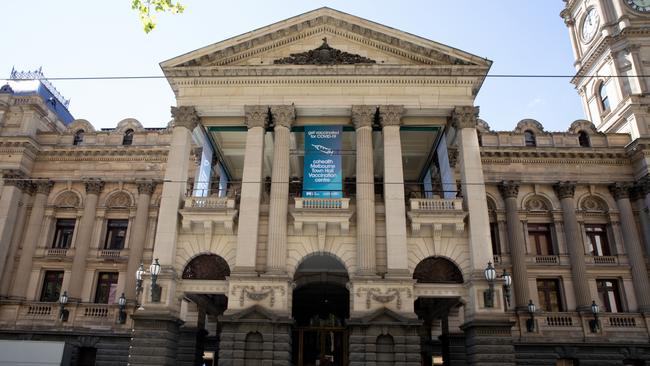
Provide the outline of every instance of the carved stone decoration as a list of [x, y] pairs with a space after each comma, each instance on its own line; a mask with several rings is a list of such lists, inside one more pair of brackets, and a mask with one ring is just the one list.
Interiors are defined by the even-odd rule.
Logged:
[[2, 175], [4, 183], [4, 185], [9, 186], [15, 186], [20, 188], [20, 182], [26, 179], [25, 175], [20, 171], [18, 170], [5, 170]]
[[103, 189], [105, 184], [102, 180], [98, 179], [94, 179], [90, 178], [91, 179], [86, 179], [84, 182], [86, 190], [86, 193], [99, 195]]
[[67, 191], [60, 194], [56, 199], [54, 205], [60, 208], [75, 208], [80, 207], [80, 201], [79, 196], [75, 193], [71, 191]]
[[197, 146], [195, 147], [193, 147], [190, 152], [195, 165], [198, 166], [201, 164], [202, 157], [203, 147]]
[[375, 64], [376, 61], [357, 54], [353, 54], [336, 49], [328, 45], [326, 36], [325, 37], [321, 46], [315, 49], [300, 53], [294, 53], [287, 57], [275, 60], [273, 64], [309, 65], [336, 65], [359, 64]]
[[641, 188], [643, 192], [643, 194], [647, 195], [650, 194], [650, 174], [645, 176], [639, 180], [638, 184]]
[[152, 181], [141, 181], [136, 183], [137, 185], [138, 193], [141, 194], [152, 195], [155, 189], [156, 185], [156, 183]]
[[356, 292], [356, 296], [359, 297], [366, 296], [366, 308], [370, 309], [373, 300], [384, 305], [395, 301], [396, 310], [401, 310], [402, 306], [402, 293], [406, 293], [406, 300], [412, 298], [412, 291], [408, 288], [393, 287], [389, 288], [383, 293], [379, 287], [360, 287]]
[[111, 195], [108, 199], [106, 203], [106, 207], [111, 208], [126, 208], [132, 206], [132, 202], [131, 198], [127, 193], [123, 192], [118, 192]]
[[477, 119], [479, 112], [479, 107], [469, 106], [459, 106], [454, 109], [451, 117], [452, 121], [452, 126], [459, 130], [465, 128], [476, 128], [477, 124]]
[[458, 159], [459, 155], [459, 151], [457, 148], [449, 147], [448, 148], [448, 154], [449, 164], [451, 168], [454, 168], [456, 166]]
[[629, 198], [629, 192], [631, 185], [630, 183], [624, 182], [619, 182], [617, 183], [611, 184], [609, 187], [610, 193], [614, 196], [615, 200]]
[[581, 210], [589, 212], [599, 212], [603, 213], [607, 211], [607, 207], [601, 199], [593, 196], [585, 197], [581, 202], [580, 206]]
[[461, 284], [464, 283], [462, 273], [458, 267], [452, 262], [444, 258], [438, 257], [430, 257], [421, 261], [416, 267], [413, 274], [413, 279], [417, 280], [418, 283], [457, 283]]
[[265, 128], [269, 121], [269, 106], [253, 105], [244, 105], [245, 117], [245, 123], [249, 129], [255, 127], [260, 127]]
[[401, 123], [401, 119], [404, 113], [404, 107], [401, 105], [384, 105], [379, 107], [379, 111], [380, 121], [382, 126], [399, 126]]
[[200, 120], [200, 118], [194, 106], [183, 106], [175, 107], [171, 106], [171, 114], [174, 119], [173, 126], [176, 127], [184, 127], [191, 131], [196, 127]]
[[270, 107], [270, 109], [274, 126], [282, 126], [288, 128], [294, 123], [296, 116], [295, 109], [295, 105], [274, 105]]
[[515, 199], [518, 195], [519, 187], [519, 182], [513, 181], [502, 181], [498, 186], [500, 192], [504, 199], [514, 197]]
[[374, 121], [377, 114], [377, 106], [361, 105], [353, 105], [351, 109], [351, 118], [356, 130], [363, 127], [371, 127]]
[[49, 194], [54, 184], [54, 182], [50, 180], [41, 180], [33, 182], [33, 187], [34, 185], [35, 192], [47, 195]]
[[575, 192], [576, 184], [577, 183], [568, 181], [563, 181], [565, 182], [560, 182], [556, 183], [553, 187], [559, 199], [569, 198], [573, 198]]
[[231, 292], [232, 295], [236, 295], [238, 289], [240, 290], [239, 299], [239, 304], [242, 308], [244, 306], [246, 298], [252, 301], [257, 302], [265, 300], [268, 296], [269, 300], [270, 307], [274, 307], [276, 294], [276, 290], [280, 292], [281, 296], [285, 296], [285, 291], [284, 287], [280, 286], [267, 286], [269, 285], [261, 286], [258, 291], [255, 286], [250, 285], [248, 286], [233, 286]]
[[183, 279], [201, 280], [225, 280], [230, 274], [230, 269], [226, 261], [220, 256], [213, 254], [203, 254], [205, 255], [200, 255], [192, 259], [186, 266], [183, 271], [182, 276]]
[[547, 203], [546, 200], [539, 196], [534, 196], [525, 201], [524, 208], [529, 211], [549, 211], [550, 208], [549, 208]]
[[518, 122], [514, 132], [519, 133], [523, 133], [528, 130], [529, 130], [536, 134], [541, 134], [545, 133], [543, 126], [541, 123], [533, 119], [523, 119]]

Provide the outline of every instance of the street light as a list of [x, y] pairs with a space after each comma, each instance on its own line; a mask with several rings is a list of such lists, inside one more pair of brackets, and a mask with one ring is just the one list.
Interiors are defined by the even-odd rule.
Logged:
[[502, 276], [504, 283], [503, 288], [504, 286], [504, 294], [506, 302], [506, 310], [510, 305], [510, 291], [512, 282], [512, 278], [510, 274], [504, 268]]
[[63, 291], [65, 292], [60, 296], [59, 301], [60, 305], [59, 320], [62, 322], [68, 322], [69, 312], [66, 308], [65, 310], [65, 306], [67, 303], [69, 298], [67, 294], [67, 291]]
[[590, 320], [589, 323], [591, 332], [594, 333], [598, 332], [600, 328], [600, 323], [598, 319], [599, 307], [592, 299], [591, 309], [594, 319]]
[[528, 332], [534, 332], [535, 328], [534, 314], [536, 311], [536, 307], [532, 300], [529, 300], [528, 307], [528, 311], [530, 315], [530, 317], [526, 322], [526, 327]]
[[141, 262], [135, 274], [136, 278], [136, 294], [138, 295], [142, 292], [143, 288], [143, 275], [145, 274], [145, 270], [142, 262]]
[[161, 287], [157, 283], [157, 278], [160, 273], [161, 269], [158, 258], [156, 258], [149, 267], [150, 271], [152, 283], [151, 286], [151, 301], [155, 303], [160, 302], [161, 294]]
[[484, 271], [485, 278], [488, 282], [489, 288], [484, 294], [484, 302], [486, 308], [490, 308], [494, 307], [494, 285], [497, 278], [502, 278], [504, 282], [503, 286], [504, 288], [504, 296], [508, 307], [510, 303], [510, 289], [512, 282], [512, 278], [510, 274], [504, 269], [503, 274], [498, 276], [496, 269], [492, 266], [492, 262], [488, 262], [488, 264]]
[[125, 310], [126, 306], [126, 299], [124, 293], [122, 293], [120, 297], [118, 299], [119, 310], [118, 323], [123, 325], [126, 321], [126, 314]]

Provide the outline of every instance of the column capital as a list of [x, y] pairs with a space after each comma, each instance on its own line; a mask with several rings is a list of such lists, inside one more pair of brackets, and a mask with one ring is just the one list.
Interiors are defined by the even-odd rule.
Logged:
[[183, 106], [175, 107], [171, 106], [171, 113], [174, 119], [173, 127], [184, 127], [191, 131], [196, 127], [200, 120], [200, 118], [194, 106]]
[[260, 127], [264, 128], [268, 125], [269, 119], [269, 107], [260, 105], [244, 105], [245, 117], [245, 123], [249, 129], [255, 127]]
[[92, 194], [99, 195], [103, 189], [105, 184], [102, 180], [93, 178], [88, 178], [90, 179], [85, 179], [84, 182], [87, 194]]
[[13, 186], [18, 187], [20, 190], [24, 184], [26, 177], [25, 175], [21, 170], [6, 170], [2, 171], [2, 177], [4, 181], [4, 185], [9, 186]]
[[507, 198], [516, 198], [518, 195], [519, 190], [520, 182], [511, 180], [509, 181], [503, 181], [499, 183], [498, 188], [500, 192], [504, 199]]
[[477, 119], [479, 112], [479, 107], [469, 106], [457, 106], [452, 113], [452, 126], [457, 129], [470, 128], [476, 128], [477, 123]]
[[404, 107], [401, 105], [383, 105], [379, 107], [379, 114], [382, 127], [389, 126], [399, 126], [401, 123], [401, 119], [404, 113]]
[[377, 113], [377, 107], [368, 105], [353, 105], [351, 109], [351, 119], [356, 130], [363, 127], [371, 127]]
[[47, 195], [49, 194], [54, 184], [54, 182], [50, 180], [41, 180], [37, 181], [33, 181], [32, 183], [34, 186], [35, 192]]
[[631, 184], [627, 182], [618, 182], [612, 184], [608, 187], [611, 193], [617, 201], [621, 199], [629, 198], [629, 191], [631, 187]]
[[295, 110], [295, 106], [293, 105], [274, 105], [270, 106], [270, 109], [273, 120], [274, 127], [280, 126], [288, 128], [295, 122], [296, 116]]
[[144, 194], [149, 195], [153, 194], [154, 191], [157, 183], [153, 181], [140, 181], [136, 183], [139, 195], [140, 194]]
[[650, 194], [650, 174], [648, 174], [640, 179], [637, 183], [637, 184], [644, 194], [646, 195]]
[[573, 198], [575, 193], [576, 184], [575, 182], [567, 181], [562, 181], [553, 185], [553, 187], [559, 199], [569, 198]]
[[631, 188], [630, 189], [630, 197], [632, 201], [643, 200], [645, 197], [647, 193], [644, 189], [643, 184], [640, 182], [636, 182], [638, 183], [633, 184]]

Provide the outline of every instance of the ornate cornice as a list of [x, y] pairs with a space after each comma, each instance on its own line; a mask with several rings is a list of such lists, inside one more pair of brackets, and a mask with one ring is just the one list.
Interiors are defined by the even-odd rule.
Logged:
[[253, 105], [244, 105], [245, 117], [245, 123], [249, 129], [255, 127], [260, 127], [264, 128], [268, 125], [269, 119], [269, 106]]
[[153, 181], [140, 181], [136, 183], [138, 191], [139, 194], [150, 195], [152, 195], [155, 190], [157, 183]]
[[376, 106], [364, 105], [353, 105], [351, 109], [351, 118], [356, 130], [362, 127], [371, 127], [374, 121], [378, 109]]
[[48, 195], [50, 192], [54, 184], [54, 182], [50, 180], [39, 180], [37, 181], [33, 181], [32, 183], [34, 187], [36, 193], [38, 193]]
[[539, 148], [533, 149], [521, 147], [507, 150], [502, 147], [484, 147], [481, 150], [481, 159], [483, 164], [554, 164], [607, 165], [614, 165], [618, 166], [630, 164], [630, 160], [627, 154], [623, 151], [618, 151], [612, 152], [611, 148], [600, 151], [593, 149], [587, 151], [582, 148]]
[[383, 105], [379, 107], [379, 112], [380, 122], [382, 127], [391, 126], [397, 126], [401, 125], [401, 119], [404, 113], [404, 105]]
[[174, 120], [173, 127], [184, 127], [191, 131], [199, 124], [200, 118], [194, 106], [183, 106], [175, 107], [171, 106], [171, 113]]
[[35, 161], [141, 161], [161, 163], [166, 161], [169, 150], [166, 148], [149, 148], [117, 149], [113, 146], [101, 147], [65, 147], [49, 150], [45, 150], [38, 154]]
[[632, 186], [632, 184], [627, 182], [618, 182], [612, 184], [608, 187], [612, 195], [614, 196], [615, 200], [626, 199], [624, 198], [629, 198], [630, 194], [630, 189]]
[[274, 126], [280, 126], [288, 128], [294, 123], [296, 118], [295, 107], [294, 105], [271, 105], [270, 108]]
[[479, 112], [479, 107], [469, 106], [460, 106], [455, 108], [452, 114], [451, 118], [452, 122], [452, 126], [457, 129], [470, 128], [476, 128], [477, 124], [477, 119]]
[[327, 43], [327, 38], [323, 37], [323, 44], [315, 49], [304, 52], [290, 54], [290, 57], [286, 57], [274, 60], [273, 64], [311, 65], [330, 65], [353, 64], [375, 64], [376, 61], [357, 54], [353, 54], [333, 48]]
[[102, 180], [93, 178], [89, 178], [84, 180], [85, 187], [87, 195], [88, 194], [94, 194], [99, 195], [103, 189], [105, 184]]
[[553, 187], [559, 199], [569, 198], [573, 198], [575, 193], [576, 183], [574, 182], [566, 181], [562, 181], [564, 182], [559, 182], [553, 185]]
[[516, 181], [502, 181], [498, 186], [499, 191], [503, 197], [504, 199], [509, 198], [516, 198], [518, 195], [520, 183]]

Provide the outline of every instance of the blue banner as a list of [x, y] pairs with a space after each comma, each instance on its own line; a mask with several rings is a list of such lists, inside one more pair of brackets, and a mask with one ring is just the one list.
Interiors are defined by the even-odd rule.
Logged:
[[320, 198], [342, 198], [342, 184], [341, 143], [343, 126], [305, 126], [304, 131], [304, 143], [305, 149], [303, 183], [303, 197]]

